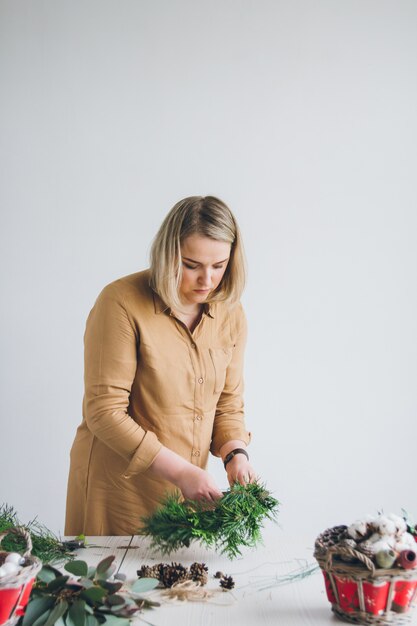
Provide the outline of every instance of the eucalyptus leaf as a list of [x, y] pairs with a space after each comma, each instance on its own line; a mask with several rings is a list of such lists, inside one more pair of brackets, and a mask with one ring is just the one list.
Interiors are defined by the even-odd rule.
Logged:
[[67, 626], [85, 626], [86, 616], [85, 608], [86, 604], [84, 600], [81, 599], [74, 601], [70, 608], [68, 612], [67, 621], [66, 619]]
[[94, 603], [101, 602], [102, 600], [107, 594], [106, 590], [98, 587], [91, 587], [91, 588], [84, 590], [80, 594], [82, 598], [86, 599], [86, 600]]
[[86, 626], [99, 626], [99, 623], [97, 619], [92, 615], [87, 615], [86, 620]]
[[94, 583], [90, 578], [84, 577], [80, 577], [78, 581], [83, 587], [87, 589], [93, 587], [94, 587]]
[[55, 579], [56, 578], [62, 575], [60, 571], [48, 564], [45, 564], [37, 575], [37, 578], [43, 582], [48, 583]]
[[29, 602], [27, 606], [25, 614], [22, 621], [22, 626], [31, 626], [36, 620], [39, 617], [54, 605], [55, 601], [53, 597], [37, 597]]
[[123, 586], [123, 582], [112, 582], [104, 580], [99, 580], [97, 581], [100, 586], [101, 587], [106, 590], [111, 594], [115, 593], [120, 590]]
[[48, 584], [47, 589], [48, 592], [54, 592], [64, 587], [66, 584], [69, 578], [69, 576], [59, 576], [53, 580]]
[[134, 593], [142, 593], [156, 588], [159, 584], [159, 580], [152, 578], [140, 578], [133, 583], [131, 590]]
[[115, 555], [110, 555], [98, 563], [96, 571], [97, 575], [97, 576], [101, 577], [110, 567], [115, 559]]
[[88, 566], [86, 562], [82, 560], [74, 560], [74, 561], [66, 563], [64, 567], [66, 571], [67, 571], [77, 576], [87, 576], [88, 572]]
[[104, 571], [100, 571], [100, 573], [97, 569], [97, 576], [98, 578], [107, 580], [108, 579], [115, 573], [117, 568], [116, 565], [112, 564], [109, 568]]
[[126, 604], [125, 599], [120, 595], [114, 594], [107, 597], [107, 603], [111, 606], [121, 606]]
[[44, 626], [49, 616], [53, 610], [53, 607], [48, 609], [33, 622], [32, 626]]
[[89, 566], [88, 569], [87, 577], [91, 579], [95, 577], [96, 571], [96, 567], [92, 566]]
[[130, 623], [128, 619], [122, 617], [118, 617], [114, 615], [106, 615], [104, 616], [106, 620], [105, 623], [104, 621], [105, 626], [129, 626]]
[[53, 626], [57, 620], [61, 618], [68, 609], [68, 603], [64, 600], [55, 605], [50, 613], [46, 622], [45, 621], [45, 626]]

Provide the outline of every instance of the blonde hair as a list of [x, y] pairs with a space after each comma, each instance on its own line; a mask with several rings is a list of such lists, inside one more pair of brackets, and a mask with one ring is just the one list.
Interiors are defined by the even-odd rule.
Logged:
[[213, 196], [191, 196], [177, 202], [167, 215], [153, 241], [150, 254], [150, 285], [168, 307], [180, 311], [182, 307], [179, 293], [182, 277], [181, 243], [189, 236], [195, 234], [231, 244], [230, 258], [224, 275], [219, 286], [209, 297], [206, 302], [215, 302], [222, 301], [233, 307], [239, 302], [245, 285], [246, 277], [246, 264], [240, 231], [236, 220], [227, 205], [219, 199]]

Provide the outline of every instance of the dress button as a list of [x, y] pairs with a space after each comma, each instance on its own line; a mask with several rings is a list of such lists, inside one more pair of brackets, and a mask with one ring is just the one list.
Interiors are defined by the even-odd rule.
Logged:
[[192, 343], [191, 346], [191, 348], [195, 349], [196, 348], [196, 344], [194, 343]]
[[198, 381], [198, 383], [202, 384], [203, 382], [203, 378], [199, 378]]
[[193, 450], [192, 455], [196, 457], [200, 456], [200, 450]]
[[202, 415], [196, 415], [195, 418], [195, 420], [200, 421], [202, 420]]

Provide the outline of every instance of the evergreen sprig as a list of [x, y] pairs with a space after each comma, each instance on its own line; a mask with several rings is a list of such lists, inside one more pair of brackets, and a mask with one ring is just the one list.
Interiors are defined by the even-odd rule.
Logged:
[[[24, 524], [19, 521], [18, 515], [14, 507], [4, 503], [0, 505], [0, 534], [14, 527], [21, 526], [28, 530], [31, 536], [33, 546], [32, 551], [32, 555], [38, 557], [43, 563], [58, 562], [72, 558], [71, 553], [59, 539], [56, 535], [40, 522], [36, 518], [29, 522]], [[1, 544], [1, 550], [21, 553], [26, 550], [25, 540], [21, 537], [10, 534], [5, 536]]]
[[183, 501], [180, 492], [168, 495], [153, 515], [141, 518], [142, 527], [138, 530], [138, 534], [150, 536], [152, 540], [151, 546], [168, 554], [182, 547], [189, 547], [192, 541], [198, 541], [225, 554], [231, 559], [241, 555], [240, 547], [255, 547], [261, 540], [262, 520], [267, 519], [274, 520], [278, 512], [279, 503], [260, 483], [251, 483], [243, 486], [237, 483], [217, 502]]
[[148, 578], [136, 581], [131, 589], [122, 589], [124, 583], [114, 579], [115, 567], [113, 563], [115, 555], [104, 558], [96, 567], [89, 567], [85, 561], [77, 560], [65, 564], [65, 570], [74, 576], [66, 575], [50, 565], [45, 565], [39, 573], [24, 615], [18, 626], [98, 626], [129, 626], [129, 620], [144, 608], [152, 608], [160, 605], [136, 594], [155, 589], [160, 581]]

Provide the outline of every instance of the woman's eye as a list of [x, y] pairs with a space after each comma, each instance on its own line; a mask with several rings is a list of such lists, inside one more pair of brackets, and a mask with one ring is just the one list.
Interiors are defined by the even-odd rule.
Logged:
[[216, 269], [221, 269], [225, 266], [223, 265], [224, 264], [220, 265], [213, 266], [215, 270]]
[[198, 267], [196, 266], [190, 265], [186, 263], [183, 263], [186, 268], [191, 269], [195, 269]]

